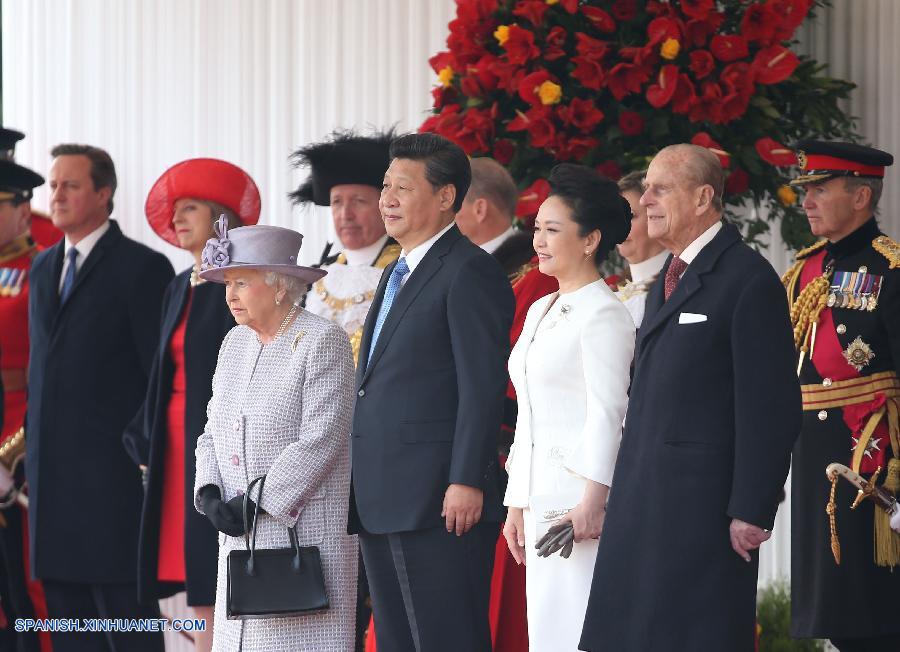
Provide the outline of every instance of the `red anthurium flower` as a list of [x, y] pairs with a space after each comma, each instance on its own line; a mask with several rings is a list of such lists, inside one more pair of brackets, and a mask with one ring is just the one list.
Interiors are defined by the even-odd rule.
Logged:
[[432, 89], [433, 105], [436, 108], [441, 108], [446, 104], [457, 100], [459, 92], [455, 87], [449, 87], [437, 86]]
[[691, 139], [691, 143], [708, 149], [717, 156], [723, 169], [727, 169], [730, 165], [730, 155], [723, 149], [721, 145], [705, 132], [699, 132]]
[[492, 138], [495, 124], [488, 109], [478, 109], [470, 108], [465, 113], [460, 127], [454, 139], [466, 153], [470, 155], [477, 152], [490, 152], [489, 142]]
[[540, 105], [541, 101], [538, 95], [538, 90], [541, 84], [546, 81], [556, 81], [556, 78], [551, 75], [548, 71], [541, 69], [524, 76], [518, 84], [518, 94], [525, 102], [531, 105]]
[[637, 15], [637, 0], [614, 0], [611, 11], [614, 18], [620, 21], [630, 21]]
[[797, 165], [797, 157], [793, 150], [786, 147], [768, 136], [757, 140], [755, 144], [756, 151], [763, 160], [774, 166], [785, 167]]
[[657, 83], [649, 87], [646, 92], [647, 101], [655, 108], [661, 108], [667, 104], [671, 99], [676, 89], [678, 77], [678, 67], [672, 64], [669, 64], [662, 67], [658, 76]]
[[441, 70], [449, 66], [455, 70], [459, 70], [459, 69], [454, 56], [451, 52], [441, 52], [436, 54], [429, 59], [429, 64], [437, 75]]
[[707, 76], [713, 71], [715, 64], [713, 57], [707, 50], [695, 50], [690, 52], [690, 68], [696, 79], [700, 80]]
[[644, 120], [638, 112], [624, 110], [620, 112], [618, 121], [619, 127], [625, 136], [636, 136], [642, 134], [644, 127]]
[[507, 139], [498, 139], [494, 141], [493, 150], [493, 158], [503, 165], [508, 165], [511, 161], [515, 153], [515, 144], [511, 141]]
[[746, 10], [740, 24], [740, 33], [750, 42], [757, 42], [763, 45], [769, 45], [774, 41], [777, 28], [780, 18], [771, 5], [751, 4]]
[[535, 58], [540, 55], [540, 50], [535, 46], [534, 39], [534, 33], [528, 30], [522, 28], [517, 25], [509, 25], [509, 37], [504, 46], [507, 58], [510, 63], [520, 65], [524, 65], [531, 59]]
[[562, 0], [558, 3], [570, 14], [573, 14], [577, 11], [579, 0]]
[[790, 50], [778, 44], [759, 51], [753, 61], [753, 68], [756, 73], [756, 80], [762, 84], [773, 84], [781, 82], [791, 76], [799, 63], [799, 58]]
[[485, 54], [476, 62], [468, 66], [466, 71], [468, 75], [476, 77], [480, 86], [486, 91], [490, 92], [496, 89], [498, 84], [498, 78], [492, 69], [492, 65], [498, 58], [490, 54]]
[[737, 35], [722, 35], [720, 34], [713, 37], [710, 44], [710, 49], [714, 56], [721, 61], [726, 62], [734, 61], [748, 56], [749, 52], [747, 40], [743, 36]]
[[467, 76], [460, 79], [460, 87], [463, 94], [469, 97], [483, 97], [483, 90], [475, 77]]
[[695, 47], [704, 47], [710, 36], [718, 31], [726, 16], [720, 12], [711, 12], [705, 20], [699, 20], [693, 19], [688, 21], [685, 28], [687, 42]]
[[749, 174], [741, 168], [734, 168], [727, 177], [725, 183], [725, 191], [727, 194], [734, 195], [745, 193], [749, 188]]
[[602, 9], [596, 7], [584, 5], [580, 8], [582, 13], [599, 31], [607, 33], [614, 32], [616, 27], [615, 21], [610, 14]]
[[721, 106], [723, 95], [721, 87], [717, 83], [708, 81], [702, 84], [700, 93], [697, 98], [688, 115], [689, 119], [693, 122], [697, 122], [707, 120], [713, 123], [721, 123]]
[[600, 64], [596, 61], [583, 56], [573, 57], [572, 62], [577, 67], [572, 71], [571, 76], [579, 81], [583, 87], [594, 90], [598, 90], [603, 87], [606, 77], [605, 73]]
[[534, 27], [542, 26], [545, 12], [550, 8], [543, 0], [520, 0], [515, 6], [512, 13], [517, 16], [524, 18], [530, 22]]
[[609, 49], [607, 42], [593, 38], [579, 31], [576, 35], [576, 50], [579, 55], [598, 62], [608, 53]]
[[508, 123], [506, 128], [508, 132], [525, 131], [529, 132], [529, 142], [534, 147], [543, 148], [550, 144], [554, 139], [556, 131], [552, 121], [550, 107], [541, 105], [533, 107], [526, 114], [516, 110], [517, 117]]
[[728, 90], [728, 92], [734, 92], [745, 96], [748, 100], [753, 94], [755, 90], [755, 72], [749, 64], [742, 61], [731, 63], [724, 67], [720, 76], [721, 82]]
[[569, 137], [564, 134], [559, 134], [554, 144], [553, 150], [557, 159], [561, 161], [579, 160], [588, 154], [590, 150], [599, 144], [599, 140], [591, 136], [578, 135]]
[[547, 61], [553, 61], [563, 57], [567, 54], [564, 47], [567, 36], [566, 30], [559, 26], [553, 26], [545, 38], [546, 47], [543, 54], [543, 58]]
[[595, 166], [596, 170], [611, 180], [617, 181], [622, 175], [622, 169], [615, 161], [609, 160]]
[[802, 23], [809, 11], [811, 6], [811, 0], [767, 0], [767, 5], [771, 6], [780, 19], [777, 26], [775, 40], [780, 41], [791, 40], [795, 31]]
[[620, 100], [628, 94], [640, 92], [644, 83], [649, 80], [652, 73], [646, 66], [633, 64], [619, 63], [610, 70], [607, 80], [607, 84], [615, 99]]
[[520, 66], [511, 63], [502, 58], [495, 58], [487, 64], [489, 72], [496, 76], [497, 80], [496, 87], [513, 94], [516, 90], [519, 82], [525, 75], [525, 70]]
[[679, 76], [676, 90], [672, 100], [672, 110], [674, 113], [684, 115], [689, 113], [696, 101], [696, 94], [694, 85], [688, 74], [682, 73]]
[[647, 33], [649, 41], [648, 45], [655, 46], [669, 39], [681, 40], [681, 31], [677, 23], [674, 19], [663, 17], [659, 17], [651, 21], [647, 29]]
[[521, 218], [535, 215], [542, 204], [550, 194], [550, 186], [547, 180], [541, 178], [534, 182], [520, 194], [516, 210], [516, 216]]
[[557, 109], [557, 114], [561, 120], [565, 125], [574, 127], [583, 133], [588, 133], [593, 130], [595, 126], [603, 120], [604, 116], [603, 112], [596, 107], [594, 101], [590, 99], [584, 99], [575, 97], [570, 101], [568, 105], [560, 105]]

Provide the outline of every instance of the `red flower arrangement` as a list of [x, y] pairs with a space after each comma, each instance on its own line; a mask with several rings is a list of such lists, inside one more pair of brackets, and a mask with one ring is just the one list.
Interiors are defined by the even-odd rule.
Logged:
[[546, 195], [546, 176], [557, 161], [574, 161], [592, 166], [613, 177], [645, 166], [658, 149], [675, 142], [694, 142], [715, 151], [727, 172], [726, 199], [733, 220], [750, 223], [745, 230], [750, 241], [769, 228], [765, 221], [733, 210], [748, 203], [767, 206], [770, 219], [781, 219], [781, 232], [790, 245], [801, 246], [810, 238], [800, 208], [778, 200], [778, 189], [786, 182], [796, 158], [787, 145], [806, 136], [853, 139], [852, 120], [841, 111], [837, 101], [847, 97], [854, 85], [823, 76], [820, 65], [791, 51], [795, 32], [819, 0], [457, 0], [457, 16], [450, 24], [446, 50], [429, 59], [442, 84], [434, 89], [434, 114], [421, 125], [421, 131], [434, 131], [459, 143], [471, 156], [490, 155], [508, 167], [523, 189], [518, 215], [528, 219]]

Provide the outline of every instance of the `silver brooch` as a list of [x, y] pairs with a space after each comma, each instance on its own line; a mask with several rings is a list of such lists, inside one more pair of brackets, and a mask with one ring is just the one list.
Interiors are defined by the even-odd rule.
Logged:
[[573, 310], [570, 304], [562, 304], [560, 310], [561, 314], [565, 316], [569, 314]]

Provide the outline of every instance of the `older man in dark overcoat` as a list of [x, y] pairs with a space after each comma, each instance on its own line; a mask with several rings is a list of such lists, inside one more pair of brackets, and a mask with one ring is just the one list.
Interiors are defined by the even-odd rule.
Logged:
[[635, 354], [633, 385], [580, 645], [582, 650], [628, 652], [753, 651], [759, 545], [769, 538], [801, 419], [800, 391], [792, 360], [792, 334], [783, 287], [769, 262], [742, 242], [738, 229], [722, 221], [723, 172], [714, 153], [692, 144], [663, 148], [648, 168], [641, 204], [647, 207], [650, 234], [673, 253], [649, 294]]

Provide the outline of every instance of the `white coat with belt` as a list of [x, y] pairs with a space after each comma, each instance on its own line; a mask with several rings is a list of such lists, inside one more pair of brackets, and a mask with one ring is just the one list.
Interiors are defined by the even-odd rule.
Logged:
[[530, 650], [576, 650], [584, 617], [597, 548], [597, 540], [578, 542], [570, 558], [537, 558], [534, 542], [552, 522], [580, 502], [587, 479], [610, 487], [621, 437], [636, 328], [628, 311], [601, 279], [572, 292], [551, 294], [535, 302], [528, 311], [523, 331], [509, 359], [509, 371], [518, 399], [518, 417], [514, 441], [507, 464], [509, 478], [504, 502], [507, 506], [525, 508], [526, 566]]

